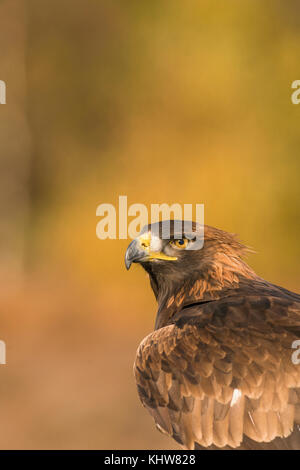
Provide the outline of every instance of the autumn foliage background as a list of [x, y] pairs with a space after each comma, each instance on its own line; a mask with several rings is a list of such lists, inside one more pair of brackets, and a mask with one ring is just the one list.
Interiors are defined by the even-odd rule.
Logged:
[[7, 105], [0, 105], [0, 256], [0, 337], [7, 345], [7, 365], [0, 365], [0, 448], [65, 448], [134, 449], [177, 448], [170, 440], [156, 431], [151, 419], [139, 403], [132, 372], [135, 351], [141, 339], [153, 329], [156, 305], [145, 275], [138, 266], [126, 273], [123, 260], [128, 241], [120, 240], [101, 241], [96, 238], [96, 207], [103, 202], [117, 204], [119, 195], [128, 195], [128, 203], [204, 203], [206, 223], [233, 232], [258, 252], [248, 260], [259, 274], [271, 281], [299, 292], [300, 184], [300, 107], [291, 103], [291, 83], [299, 78], [300, 36], [300, 5], [298, 1], [256, 0], [129, 1], [75, 0], [0, 0], [0, 77], [7, 85]]

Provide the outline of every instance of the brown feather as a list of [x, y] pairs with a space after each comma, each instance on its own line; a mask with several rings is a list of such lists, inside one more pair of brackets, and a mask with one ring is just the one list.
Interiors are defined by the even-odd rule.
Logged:
[[241, 258], [246, 249], [232, 235], [210, 227], [205, 227], [205, 247], [200, 251], [178, 253], [178, 262], [172, 264], [168, 261], [147, 263], [141, 263], [149, 274], [159, 307], [155, 330], [142, 341], [137, 352], [134, 369], [140, 399], [153, 417], [160, 430], [169, 434], [181, 445], [193, 450], [194, 445], [209, 449], [218, 448], [259, 449], [300, 448], [300, 433], [296, 426], [300, 421], [300, 367], [292, 363], [292, 342], [300, 337], [300, 296], [262, 280]]

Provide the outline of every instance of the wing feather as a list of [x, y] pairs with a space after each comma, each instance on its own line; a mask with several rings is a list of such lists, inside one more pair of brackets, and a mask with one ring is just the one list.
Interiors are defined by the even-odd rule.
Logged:
[[[295, 424], [300, 422], [300, 367], [291, 362], [291, 343], [298, 336], [291, 332], [291, 325], [296, 322], [300, 325], [300, 306], [293, 305], [291, 311], [282, 302], [277, 305], [274, 299], [259, 303], [257, 299], [241, 303], [240, 308], [244, 312], [239, 312], [236, 302], [231, 312], [230, 306], [223, 310], [221, 315], [215, 302], [199, 311], [199, 317], [194, 312], [190, 319], [187, 312], [185, 319], [157, 330], [146, 337], [138, 348], [134, 369], [140, 398], [153, 417], [159, 429], [172, 436], [179, 443], [189, 449], [193, 449], [195, 444], [206, 447], [214, 445], [219, 448], [229, 446], [235, 448], [240, 446], [245, 436], [256, 442], [268, 442], [278, 438], [285, 438], [291, 434]], [[260, 306], [259, 322], [256, 310]], [[288, 311], [287, 315], [282, 315], [282, 309]]]

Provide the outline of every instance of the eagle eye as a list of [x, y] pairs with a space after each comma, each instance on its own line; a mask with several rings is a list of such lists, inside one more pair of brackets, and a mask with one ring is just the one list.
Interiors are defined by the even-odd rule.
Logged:
[[188, 240], [185, 238], [181, 238], [183, 239], [177, 239], [170, 241], [170, 245], [178, 249], [184, 249], [186, 248], [188, 244]]

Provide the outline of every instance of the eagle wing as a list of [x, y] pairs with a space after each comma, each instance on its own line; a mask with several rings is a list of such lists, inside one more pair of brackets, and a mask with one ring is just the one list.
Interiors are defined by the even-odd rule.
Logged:
[[269, 442], [279, 438], [287, 438], [293, 431], [297, 433], [297, 445], [300, 449], [300, 397], [300, 366], [292, 362], [292, 342], [300, 336], [300, 303], [287, 298], [250, 296], [224, 299], [197, 305], [182, 310], [173, 323], [155, 331], [144, 339], [138, 348], [134, 369], [140, 399], [153, 417], [158, 428], [171, 436], [180, 444], [191, 450], [198, 446], [223, 448], [227, 446], [237, 448], [249, 438], [256, 442]]

